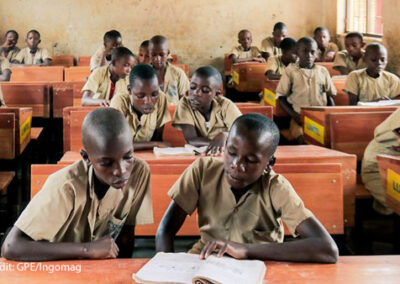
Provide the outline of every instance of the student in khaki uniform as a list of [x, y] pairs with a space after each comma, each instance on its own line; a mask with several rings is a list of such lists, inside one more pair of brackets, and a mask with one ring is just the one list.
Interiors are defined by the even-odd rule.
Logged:
[[268, 57], [281, 55], [282, 53], [280, 47], [279, 47], [281, 42], [287, 35], [288, 31], [287, 27], [284, 23], [280, 22], [279, 22], [274, 25], [273, 30], [272, 37], [268, 37], [261, 41], [261, 48], [262, 56], [266, 59], [268, 59]]
[[272, 56], [268, 58], [266, 71], [265, 74], [268, 80], [279, 80], [284, 70], [290, 63], [294, 63], [297, 61], [296, 46], [296, 41], [292, 38], [288, 37], [281, 41], [279, 46], [282, 52], [282, 55]]
[[141, 64], [151, 64], [151, 58], [149, 52], [149, 47], [150, 41], [148, 40], [146, 40], [142, 42], [139, 49], [138, 58], [138, 62]]
[[161, 141], [165, 124], [171, 120], [167, 99], [165, 94], [160, 90], [156, 72], [150, 65], [144, 64], [139, 64], [134, 67], [130, 73], [129, 80], [128, 92], [122, 95], [114, 97], [110, 106], [122, 112], [130, 127], [133, 139], [135, 150], [141, 150], [152, 149], [155, 147], [167, 147], [171, 145]]
[[151, 60], [151, 64], [156, 71], [160, 88], [167, 96], [168, 102], [172, 104], [177, 104], [180, 98], [186, 95], [190, 84], [188, 79], [184, 71], [180, 68], [173, 65], [168, 61], [168, 57], [170, 53], [168, 45], [168, 41], [165, 37], [160, 35], [157, 35], [150, 39], [149, 49]]
[[106, 65], [98, 68], [91, 73], [86, 83], [82, 89], [83, 96], [82, 99], [82, 106], [92, 106], [94, 105], [109, 106], [110, 101], [114, 96], [118, 96], [122, 93], [126, 93], [128, 84], [128, 77], [132, 67], [135, 65], [136, 61], [132, 52], [128, 49], [124, 47], [119, 47], [114, 49], [112, 55], [112, 61], [110, 65]]
[[40, 37], [40, 33], [36, 30], [32, 30], [28, 32], [26, 42], [28, 47], [22, 49], [17, 55], [11, 62], [12, 63], [24, 65], [35, 65], [46, 66], [50, 65], [51, 60], [52, 60], [46, 48], [39, 48], [38, 46], [41, 42]]
[[338, 47], [335, 43], [331, 42], [330, 41], [330, 34], [328, 29], [324, 27], [317, 27], [314, 31], [314, 38], [318, 45], [317, 57], [315, 61], [318, 62], [330, 62], [334, 61], [335, 56], [338, 51]]
[[133, 155], [133, 146], [129, 128], [121, 113], [111, 108], [101, 108], [93, 111], [87, 115], [82, 126], [82, 140], [84, 148], [80, 151], [83, 159], [49, 176], [43, 187], [31, 201], [18, 219], [5, 240], [2, 249], [2, 256], [8, 259], [23, 261], [44, 261], [62, 259], [97, 259], [123, 257], [131, 257], [134, 249], [134, 225], [153, 223], [150, 187], [150, 170], [146, 163]]
[[109, 65], [111, 62], [112, 53], [115, 48], [123, 46], [122, 45], [122, 38], [121, 34], [117, 31], [116, 30], [113, 30], [106, 32], [103, 37], [103, 45], [99, 47], [91, 58], [90, 61], [90, 67], [91, 71], [92, 71], [97, 68], [102, 66]]
[[259, 49], [255, 46], [251, 46], [252, 42], [252, 35], [250, 31], [246, 30], [241, 30], [238, 34], [238, 42], [241, 44], [238, 46], [233, 48], [230, 53], [229, 58], [232, 62], [232, 63], [251, 62], [253, 61], [258, 62], [265, 63], [265, 59], [261, 57], [261, 53]]
[[366, 188], [370, 191], [374, 198], [373, 207], [377, 212], [386, 215], [392, 214], [394, 212], [387, 205], [385, 198], [385, 187], [382, 182], [376, 156], [379, 154], [400, 155], [400, 150], [399, 146], [400, 142], [400, 109], [398, 109], [383, 122], [375, 128], [374, 135], [374, 139], [370, 142], [365, 151], [363, 158], [361, 172], [362, 180]]
[[11, 70], [10, 69], [10, 64], [7, 58], [4, 57], [0, 55], [0, 81], [10, 81]]
[[296, 140], [301, 144], [303, 132], [300, 120], [300, 113], [301, 107], [312, 106], [320, 106], [335, 105], [331, 96], [336, 95], [336, 91], [328, 71], [325, 67], [314, 64], [317, 52], [317, 44], [313, 38], [305, 37], [299, 40], [296, 45], [296, 50], [299, 60], [297, 63], [290, 64], [284, 71], [278, 85], [276, 92], [282, 107], [292, 118], [290, 125], [290, 130], [291, 138]]
[[385, 47], [378, 43], [372, 43], [367, 46], [364, 57], [364, 61], [367, 67], [367, 68], [354, 71], [349, 74], [343, 87], [343, 89], [349, 96], [349, 101], [350, 105], [356, 105], [358, 101], [367, 102], [389, 99], [394, 99], [400, 95], [400, 79], [395, 75], [384, 70], [387, 64], [387, 51]]
[[172, 124], [174, 127], [182, 130], [185, 137], [186, 142], [196, 147], [207, 146], [206, 154], [221, 154], [225, 144], [227, 133], [235, 119], [241, 115], [241, 113], [234, 103], [228, 99], [221, 96], [221, 92], [222, 78], [218, 70], [211, 66], [205, 66], [196, 70], [191, 79], [189, 95], [182, 98], [177, 105]]
[[17, 32], [14, 30], [11, 30], [7, 31], [4, 37], [4, 42], [0, 47], [0, 56], [3, 56], [7, 58], [9, 62], [12, 62], [15, 58], [19, 52], [20, 50], [16, 45], [18, 41], [19, 36]]
[[[197, 208], [200, 239], [188, 252], [200, 254], [200, 258], [206, 258], [215, 251], [220, 256], [226, 253], [235, 258], [270, 260], [320, 262], [337, 262], [338, 250], [330, 235], [303, 203], [289, 182], [283, 177], [272, 170], [275, 160], [274, 153], [279, 141], [279, 129], [268, 117], [253, 113], [240, 116], [233, 124], [228, 137], [223, 160], [211, 157], [199, 158], [184, 172], [167, 194], [173, 199], [159, 226], [156, 237], [156, 251], [173, 251], [173, 239], [185, 220], [186, 216], [192, 214]], [[300, 236], [297, 240], [287, 243], [283, 242], [284, 233], [283, 220], [294, 236]]]
[[363, 48], [365, 45], [362, 34], [357, 32], [348, 33], [345, 37], [345, 50], [341, 51], [337, 53], [334, 60], [333, 69], [337, 70], [343, 75], [347, 75], [352, 71], [361, 69], [366, 68], [365, 61], [364, 63], [363, 57], [365, 52]]

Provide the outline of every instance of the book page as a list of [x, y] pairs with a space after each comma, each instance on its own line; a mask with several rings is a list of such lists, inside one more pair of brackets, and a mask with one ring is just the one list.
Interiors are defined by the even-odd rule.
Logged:
[[372, 107], [379, 106], [393, 106], [400, 105], [400, 100], [379, 100], [381, 101], [373, 102], [358, 102], [357, 105], [362, 106], [368, 106]]
[[184, 147], [172, 147], [162, 148], [154, 147], [153, 150], [154, 154], [158, 157], [163, 156], [178, 156], [176, 155], [183, 156], [192, 156], [196, 154], [193, 151], [189, 150]]

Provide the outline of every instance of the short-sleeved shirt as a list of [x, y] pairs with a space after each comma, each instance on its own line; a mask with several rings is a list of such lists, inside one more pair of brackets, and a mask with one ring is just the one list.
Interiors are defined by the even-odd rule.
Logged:
[[9, 69], [10, 71], [10, 64], [8, 59], [0, 55], [0, 74], [2, 74], [4, 70]]
[[[333, 67], [346, 67], [349, 71], [350, 72], [361, 69], [366, 68], [366, 66], [363, 60], [363, 57], [359, 58], [357, 62], [355, 62], [347, 50], [342, 50], [344, 51], [341, 51], [336, 54], [334, 62]], [[364, 52], [366, 51], [362, 50], [362, 54], [366, 53]]]
[[259, 49], [255, 46], [251, 46], [249, 50], [247, 51], [245, 51], [241, 45], [239, 46], [233, 47], [233, 48], [230, 53], [230, 55], [234, 55], [238, 58], [254, 58], [261, 57], [261, 54]]
[[275, 45], [273, 37], [268, 37], [261, 41], [261, 52], [267, 52], [271, 55], [273, 56], [282, 55], [282, 52], [280, 48], [276, 46]]
[[198, 222], [201, 239], [193, 247], [190, 252], [199, 253], [206, 242], [212, 239], [222, 239], [242, 243], [274, 243], [283, 242], [284, 232], [282, 221], [284, 221], [290, 231], [295, 235], [297, 226], [303, 221], [313, 215], [305, 206], [289, 182], [281, 175], [266, 171], [237, 202], [225, 175], [223, 161], [217, 158], [206, 157], [198, 159], [189, 167], [185, 171], [167, 194], [190, 216], [197, 208], [198, 212]]
[[332, 82], [331, 78], [327, 69], [323, 66], [315, 65], [310, 69], [300, 68], [299, 63], [293, 63], [285, 68], [276, 90], [277, 96], [286, 96], [289, 103], [292, 104], [294, 110], [298, 113], [300, 113], [301, 107], [316, 106], [327, 106], [327, 94], [336, 95], [336, 90]]
[[339, 49], [338, 50], [338, 46], [334, 43], [333, 42], [329, 42], [327, 47], [324, 52], [318, 49], [318, 54], [317, 52], [318, 58], [321, 62], [322, 61], [328, 53], [333, 52], [337, 53]]
[[366, 102], [374, 101], [378, 100], [384, 96], [388, 96], [390, 98], [394, 98], [400, 95], [400, 79], [395, 75], [389, 72], [385, 71], [381, 71], [378, 78], [374, 78], [368, 75], [365, 67], [364, 69], [356, 70], [352, 72], [348, 75], [345, 83], [342, 89], [348, 93], [351, 93], [359, 97], [359, 101]]
[[33, 55], [30, 51], [30, 49], [31, 48], [27, 47], [22, 49], [14, 59], [15, 60], [20, 63], [29, 65], [40, 64], [44, 63], [44, 60], [48, 59], [51, 60], [51, 58], [46, 48], [38, 48], [36, 52]]
[[20, 51], [21, 50], [17, 47], [15, 47], [7, 53], [7, 55], [6, 57], [6, 52], [3, 50], [1, 50], [0, 55], [1, 56], [5, 57], [10, 61], [8, 62], [12, 62], [18, 54]]
[[185, 96], [190, 87], [190, 83], [184, 71], [180, 68], [168, 62], [166, 71], [164, 79], [164, 84], [162, 88], [163, 92], [166, 94], [168, 102], [172, 104], [177, 104], [181, 97]]
[[109, 65], [111, 62], [111, 60], [107, 60], [107, 59], [104, 55], [105, 48], [104, 45], [101, 45], [91, 57], [90, 62], [90, 67], [91, 71], [95, 70], [97, 68], [102, 66]]
[[277, 74], [281, 75], [286, 66], [283, 64], [281, 55], [277, 55], [279, 56], [273, 56], [269, 57], [267, 61], [267, 65], [266, 72], [271, 71], [272, 71], [276, 74]]
[[[109, 64], [98, 68], [91, 73], [88, 79], [81, 92], [90, 91], [94, 93], [93, 98], [97, 99], [101, 99], [110, 100], [111, 82], [112, 84], [111, 78], [110, 80], [111, 74], [109, 68]], [[126, 93], [128, 85], [128, 77], [124, 78], [120, 78], [115, 84], [114, 97], [122, 93]]]
[[151, 141], [155, 130], [161, 127], [168, 122], [171, 121], [171, 116], [168, 108], [168, 104], [166, 96], [162, 91], [160, 91], [158, 100], [156, 104], [153, 112], [149, 114], [141, 114], [140, 120], [136, 111], [135, 111], [131, 101], [131, 96], [127, 93], [116, 96], [111, 100], [110, 106], [120, 111], [121, 111], [129, 125], [133, 136], [133, 141], [138, 142], [146, 142]]
[[212, 101], [212, 107], [209, 121], [207, 122], [202, 114], [197, 110], [193, 110], [187, 97], [182, 97], [176, 108], [172, 124], [176, 128], [181, 129], [181, 125], [185, 124], [194, 126], [198, 135], [198, 136], [212, 139], [220, 133], [228, 131], [237, 117], [241, 115], [240, 111], [234, 103], [228, 99], [217, 95]]
[[150, 171], [148, 165], [143, 161], [135, 157], [133, 163], [133, 170], [126, 186], [121, 189], [110, 187], [103, 198], [99, 199], [94, 190], [94, 169], [81, 160], [49, 176], [43, 187], [33, 198], [14, 225], [35, 241], [45, 240], [52, 242], [87, 242], [97, 240], [105, 236], [109, 235], [116, 239], [123, 225], [136, 225], [153, 223], [152, 202], [150, 188]]

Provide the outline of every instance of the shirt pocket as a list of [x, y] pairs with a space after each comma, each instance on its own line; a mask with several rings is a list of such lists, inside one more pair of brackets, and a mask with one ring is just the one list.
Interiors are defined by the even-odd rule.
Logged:
[[108, 225], [109, 235], [115, 240], [116, 240], [120, 233], [123, 226], [124, 225], [128, 215], [128, 213], [126, 213], [121, 219], [111, 215], [108, 221]]

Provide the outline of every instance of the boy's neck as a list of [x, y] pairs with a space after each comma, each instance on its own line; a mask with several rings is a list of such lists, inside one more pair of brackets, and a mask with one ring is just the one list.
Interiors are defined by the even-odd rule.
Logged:
[[111, 64], [109, 69], [110, 71], [111, 76], [110, 74], [110, 80], [115, 84], [120, 78], [115, 72], [113, 67]]
[[362, 53], [361, 52], [355, 56], [352, 56], [352, 58], [354, 62], [358, 62], [359, 59], [362, 58]]
[[39, 47], [34, 47], [36, 48], [28, 48], [30, 49], [30, 53], [34, 54], [35, 53], [37, 52], [38, 48]]
[[289, 60], [291, 59], [286, 59], [286, 58], [282, 56], [281, 59], [282, 62], [284, 66], [287, 66], [291, 63], [293, 63]]
[[213, 105], [212, 102], [211, 102], [209, 107], [207, 109], [209, 110], [203, 111], [204, 110], [199, 110], [201, 114], [202, 114], [206, 121], [209, 121], [211, 116], [212, 108]]
[[314, 68], [315, 64], [314, 62], [311, 66], [300, 64], [302, 63], [299, 63], [299, 67], [303, 69], [310, 69]]
[[105, 184], [99, 180], [98, 179], [94, 173], [94, 191], [98, 199], [100, 200], [104, 197], [108, 190], [110, 186], [106, 184]]
[[379, 72], [372, 71], [368, 69], [366, 69], [366, 71], [367, 75], [373, 78], [377, 78], [381, 75], [380, 74]]
[[250, 51], [251, 47], [251, 46], [248, 48], [247, 49], [242, 46], [243, 51]]

